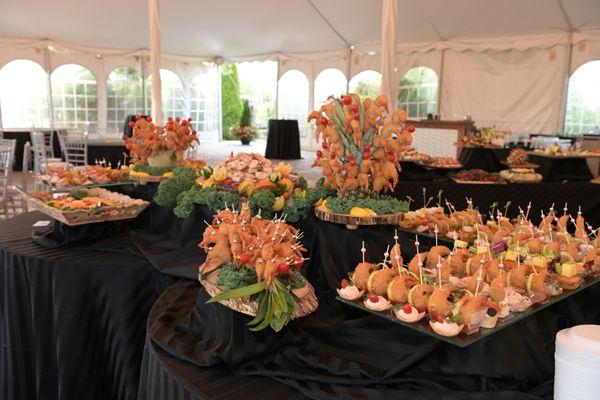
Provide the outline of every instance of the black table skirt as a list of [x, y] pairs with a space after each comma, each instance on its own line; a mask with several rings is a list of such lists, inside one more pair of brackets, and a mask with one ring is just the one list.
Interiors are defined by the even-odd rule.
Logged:
[[465, 169], [481, 169], [490, 172], [497, 172], [504, 168], [500, 162], [501, 161], [505, 160], [509, 150], [478, 147], [463, 147], [459, 159]]
[[123, 153], [127, 154], [127, 161], [129, 158], [129, 153], [127, 149], [122, 145], [108, 145], [92, 144], [88, 144], [88, 164], [92, 165], [100, 161], [105, 160], [107, 164], [110, 163], [115, 169], [119, 162], [123, 165], [124, 157]]
[[[5, 139], [17, 139], [15, 154], [15, 160], [13, 170], [17, 171], [21, 171], [22, 169], [24, 146], [28, 141], [31, 142], [31, 137], [30, 132], [24, 131], [3, 131], [1, 136]], [[53, 150], [55, 157], [60, 157], [61, 151], [57, 131], [55, 131], [53, 142]]]
[[[243, 399], [248, 400], [272, 398], [277, 399], [295, 400], [305, 398], [300, 393], [285, 385], [264, 377], [236, 377], [224, 364], [201, 368], [191, 363], [184, 362], [165, 351], [148, 337], [144, 351], [140, 379], [138, 400], [212, 399], [231, 400]], [[170, 287], [159, 299], [154, 305], [148, 317], [148, 326], [150, 330], [157, 322], [158, 318], [163, 318], [175, 308], [189, 309], [196, 302], [197, 292], [188, 288], [198, 287], [196, 282], [182, 281]]]
[[273, 119], [269, 121], [267, 143], [265, 153], [265, 157], [271, 159], [301, 159], [299, 129], [297, 120], [273, 120]]
[[49, 249], [36, 244], [31, 237], [33, 222], [49, 218], [38, 213], [28, 213], [0, 223], [0, 398], [13, 400], [46, 399], [135, 399], [137, 395], [139, 372], [145, 336], [146, 317], [157, 295], [154, 270], [145, 258], [139, 255], [125, 233], [115, 233], [92, 244], [74, 244], [58, 249]]
[[554, 158], [531, 154], [529, 156], [529, 161], [540, 166], [538, 171], [543, 175], [545, 182], [578, 181], [588, 181], [592, 179], [593, 175], [590, 170], [585, 158]]

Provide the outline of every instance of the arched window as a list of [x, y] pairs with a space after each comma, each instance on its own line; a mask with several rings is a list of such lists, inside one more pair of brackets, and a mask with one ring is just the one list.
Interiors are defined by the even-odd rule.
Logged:
[[[161, 85], [163, 116], [165, 120], [169, 117], [178, 117], [187, 118], [188, 116], [184, 114], [185, 110], [184, 103], [183, 85], [179, 76], [170, 70], [160, 69]], [[151, 91], [152, 77], [150, 74], [146, 81], [146, 109], [149, 114], [151, 110]]]
[[143, 99], [142, 80], [140, 75], [135, 69], [125, 66], [121, 66], [114, 69], [109, 75], [107, 81], [107, 128], [108, 132], [122, 132], [125, 119], [128, 115], [133, 115], [142, 114], [144, 110]]
[[315, 80], [314, 86], [315, 100], [315, 109], [318, 109], [322, 105], [327, 102], [327, 99], [331, 96], [337, 97], [347, 92], [347, 80], [344, 74], [340, 70], [333, 68], [322, 70]]
[[572, 135], [591, 133], [600, 133], [600, 60], [595, 60], [582, 65], [573, 73], [569, 80], [567, 103], [565, 117], [565, 133]]
[[212, 68], [205, 72], [193, 78], [191, 86], [191, 97], [190, 101], [191, 109], [192, 125], [197, 131], [200, 138], [218, 139], [219, 121], [219, 109], [218, 72], [217, 68]]
[[52, 72], [51, 77], [54, 123], [56, 127], [75, 129], [79, 131], [92, 133], [96, 132], [98, 119], [97, 106], [97, 84], [96, 79], [92, 73], [86, 68], [80, 65], [74, 64], [66, 64], [57, 68]]
[[371, 70], [366, 70], [359, 73], [352, 78], [349, 83], [349, 92], [358, 94], [363, 99], [367, 97], [374, 99], [381, 93], [381, 84], [382, 76], [379, 72]]
[[277, 63], [273, 61], [258, 62], [244, 62], [237, 64], [240, 87], [240, 97], [249, 101], [253, 116], [253, 120], [259, 129], [260, 136], [266, 134], [269, 119], [275, 118], [276, 97], [277, 85]]
[[283, 74], [279, 80], [278, 109], [278, 118], [289, 119], [294, 119], [298, 120], [299, 128], [302, 136], [306, 136], [307, 132], [308, 101], [309, 97], [309, 82], [305, 74], [297, 70], [289, 70]]
[[28, 60], [13, 60], [0, 69], [0, 105], [2, 113], [3, 128], [49, 127], [48, 90], [47, 74], [39, 64]]
[[438, 78], [435, 72], [431, 69], [427, 67], [416, 67], [407, 71], [400, 83], [398, 98], [398, 107], [402, 108], [407, 111], [408, 118], [425, 118], [428, 113], [437, 114], [437, 102]]

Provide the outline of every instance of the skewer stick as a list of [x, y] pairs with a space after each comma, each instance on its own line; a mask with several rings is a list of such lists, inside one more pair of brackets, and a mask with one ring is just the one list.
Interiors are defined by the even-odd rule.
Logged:
[[422, 264], [421, 254], [419, 251], [419, 244], [420, 244], [418, 240], [417, 235], [415, 235], [415, 243], [417, 254], [418, 259], [419, 277], [419, 283], [422, 284], [423, 280], [422, 274], [422, 270], [423, 262]]
[[530, 200], [527, 206], [527, 212], [525, 216], [525, 219], [528, 220], [528, 216], [531, 208], [531, 202]]
[[565, 204], [565, 205], [563, 209], [563, 216], [565, 216], [568, 210], [567, 203], [566, 201]]
[[441, 258], [438, 254], [438, 262], [436, 266], [438, 271], [438, 285], [441, 290], [442, 284], [441, 266]]
[[436, 223], [434, 230], [435, 238], [435, 242], [437, 248], [438, 245], [438, 235], [439, 231]]
[[479, 292], [480, 285], [483, 279], [482, 277], [483, 271], [483, 267], [481, 270], [480, 268], [480, 273], [478, 278], [477, 279], [477, 284], [475, 294], [476, 297], [478, 294], [478, 290]]
[[365, 256], [366, 250], [364, 241], [362, 241], [361, 254], [362, 252], [362, 263], [365, 263]]
[[390, 246], [388, 245], [384, 254], [383, 264], [386, 266], [387, 266], [387, 259], [389, 255], [389, 250]]

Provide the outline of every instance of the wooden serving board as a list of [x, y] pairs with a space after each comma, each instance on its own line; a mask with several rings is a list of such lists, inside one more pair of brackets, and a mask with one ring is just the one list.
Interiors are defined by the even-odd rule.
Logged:
[[465, 181], [454, 178], [456, 177], [451, 177], [451, 179], [455, 182], [460, 184], [479, 185], [501, 185], [506, 184], [506, 181], [502, 180], [493, 181]]
[[76, 226], [97, 223], [124, 220], [136, 218], [150, 203], [146, 202], [142, 205], [103, 207], [92, 209], [70, 210], [66, 211], [55, 208], [44, 203], [44, 202], [19, 188], [15, 187], [28, 206], [41, 212], [44, 214], [69, 226]]
[[335, 213], [321, 205], [316, 207], [315, 208], [315, 215], [320, 219], [324, 221], [329, 222], [346, 225], [348, 229], [355, 229], [359, 226], [388, 225], [398, 225], [402, 219], [403, 213], [393, 214], [379, 215], [360, 217], [352, 216], [348, 214], [343, 214]]
[[[314, 289], [310, 283], [305, 279], [306, 287], [292, 291], [298, 299], [296, 306], [296, 313], [295, 318], [303, 317], [312, 313], [318, 308], [318, 301], [316, 297]], [[251, 316], [255, 316], [257, 311], [258, 305], [258, 301], [250, 301], [248, 296], [243, 298], [238, 298], [221, 301], [219, 303], [235, 311]], [[200, 281], [210, 296], [213, 297], [223, 292], [222, 288], [216, 285], [217, 272], [213, 272], [204, 277], [200, 276]]]

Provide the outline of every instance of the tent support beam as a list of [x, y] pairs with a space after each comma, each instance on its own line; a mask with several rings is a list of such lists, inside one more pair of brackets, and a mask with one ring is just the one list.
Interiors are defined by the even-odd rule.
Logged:
[[351, 45], [344, 37], [333, 25], [316, 6], [312, 1], [313, 0], [306, 0], [321, 18], [330, 28], [339, 38], [346, 46], [346, 47], [350, 47]]

